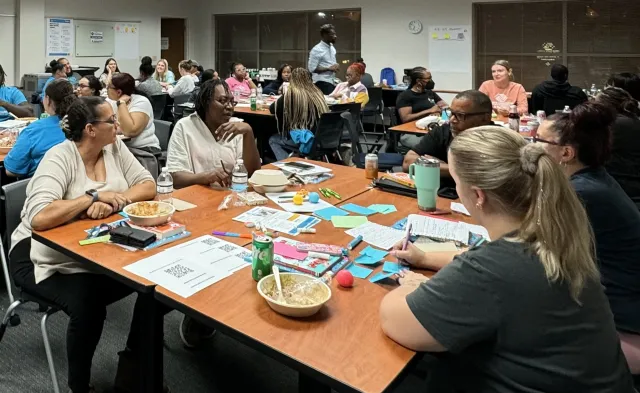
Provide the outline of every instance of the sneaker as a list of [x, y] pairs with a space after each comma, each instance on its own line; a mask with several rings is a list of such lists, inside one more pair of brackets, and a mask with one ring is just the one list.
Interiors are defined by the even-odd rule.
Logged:
[[212, 338], [216, 331], [215, 329], [204, 325], [196, 321], [189, 316], [183, 315], [179, 330], [180, 336], [183, 343], [187, 348], [195, 348], [201, 345], [204, 341]]

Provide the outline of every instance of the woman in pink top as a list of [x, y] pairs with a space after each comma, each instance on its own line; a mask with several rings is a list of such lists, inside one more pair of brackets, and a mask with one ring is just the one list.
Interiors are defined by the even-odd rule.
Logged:
[[508, 61], [504, 60], [497, 60], [492, 67], [492, 74], [493, 80], [485, 81], [478, 90], [489, 96], [492, 101], [494, 110], [498, 115], [508, 117], [510, 105], [516, 105], [520, 114], [528, 114], [528, 105], [526, 93], [524, 87], [520, 84], [513, 82], [513, 71]]
[[239, 63], [233, 63], [231, 69], [232, 75], [225, 80], [230, 90], [234, 96], [238, 95], [244, 98], [250, 97], [251, 89], [256, 89], [256, 86], [251, 79], [243, 64]]

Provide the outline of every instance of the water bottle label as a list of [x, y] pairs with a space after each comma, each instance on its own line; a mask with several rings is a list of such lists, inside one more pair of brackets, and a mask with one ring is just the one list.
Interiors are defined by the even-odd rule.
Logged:
[[160, 194], [165, 194], [172, 193], [173, 191], [173, 186], [162, 186], [158, 185], [157, 188], [157, 193]]

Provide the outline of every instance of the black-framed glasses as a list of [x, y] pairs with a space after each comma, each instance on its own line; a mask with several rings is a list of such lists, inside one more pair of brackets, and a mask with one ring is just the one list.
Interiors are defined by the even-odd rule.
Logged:
[[91, 87], [89, 85], [79, 84], [76, 86], [79, 88], [87, 88]]
[[538, 143], [538, 142], [543, 143], [550, 144], [548, 145], [562, 146], [562, 144], [554, 141], [551, 141], [540, 138], [536, 136], [535, 135], [532, 139], [533, 143]]
[[223, 107], [226, 106], [231, 105], [229, 106], [235, 107], [237, 104], [234, 97], [232, 96], [226, 96], [219, 99], [214, 101], [216, 101], [222, 105]]
[[115, 125], [117, 122], [117, 120], [115, 116], [112, 116], [112, 117], [106, 120], [97, 120], [89, 122], [92, 124], [106, 124]]
[[449, 118], [456, 117], [456, 119], [460, 121], [464, 121], [469, 117], [481, 115], [486, 115], [490, 113], [485, 112], [473, 112], [469, 113], [461, 112], [455, 112], [450, 109], [447, 109], [446, 112]]

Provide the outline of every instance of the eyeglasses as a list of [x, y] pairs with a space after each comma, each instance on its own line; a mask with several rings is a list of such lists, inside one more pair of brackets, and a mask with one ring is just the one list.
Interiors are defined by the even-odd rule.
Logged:
[[117, 122], [117, 120], [115, 116], [113, 116], [107, 120], [96, 120], [89, 123], [92, 124], [103, 124], [101, 123], [112, 125], [112, 126], [116, 124]]
[[107, 89], [116, 90], [116, 89], [113, 85], [109, 85], [108, 87], [107, 85]]
[[538, 142], [543, 143], [550, 144], [548, 145], [562, 146], [562, 144], [557, 142], [545, 140], [545, 139], [538, 138], [537, 136], [533, 137], [532, 138], [533, 143], [538, 143]]
[[223, 98], [218, 100], [214, 100], [216, 101], [222, 105], [223, 107], [226, 106], [231, 105], [229, 106], [235, 107], [237, 104], [233, 96], [227, 96]]
[[89, 85], [79, 84], [76, 86], [79, 88], [87, 88], [91, 87]]
[[460, 121], [464, 121], [469, 117], [480, 115], [487, 115], [490, 113], [484, 112], [474, 112], [470, 113], [460, 112], [455, 112], [450, 109], [447, 109], [446, 112], [448, 116], [450, 119], [454, 117], [456, 117], [456, 119]]

